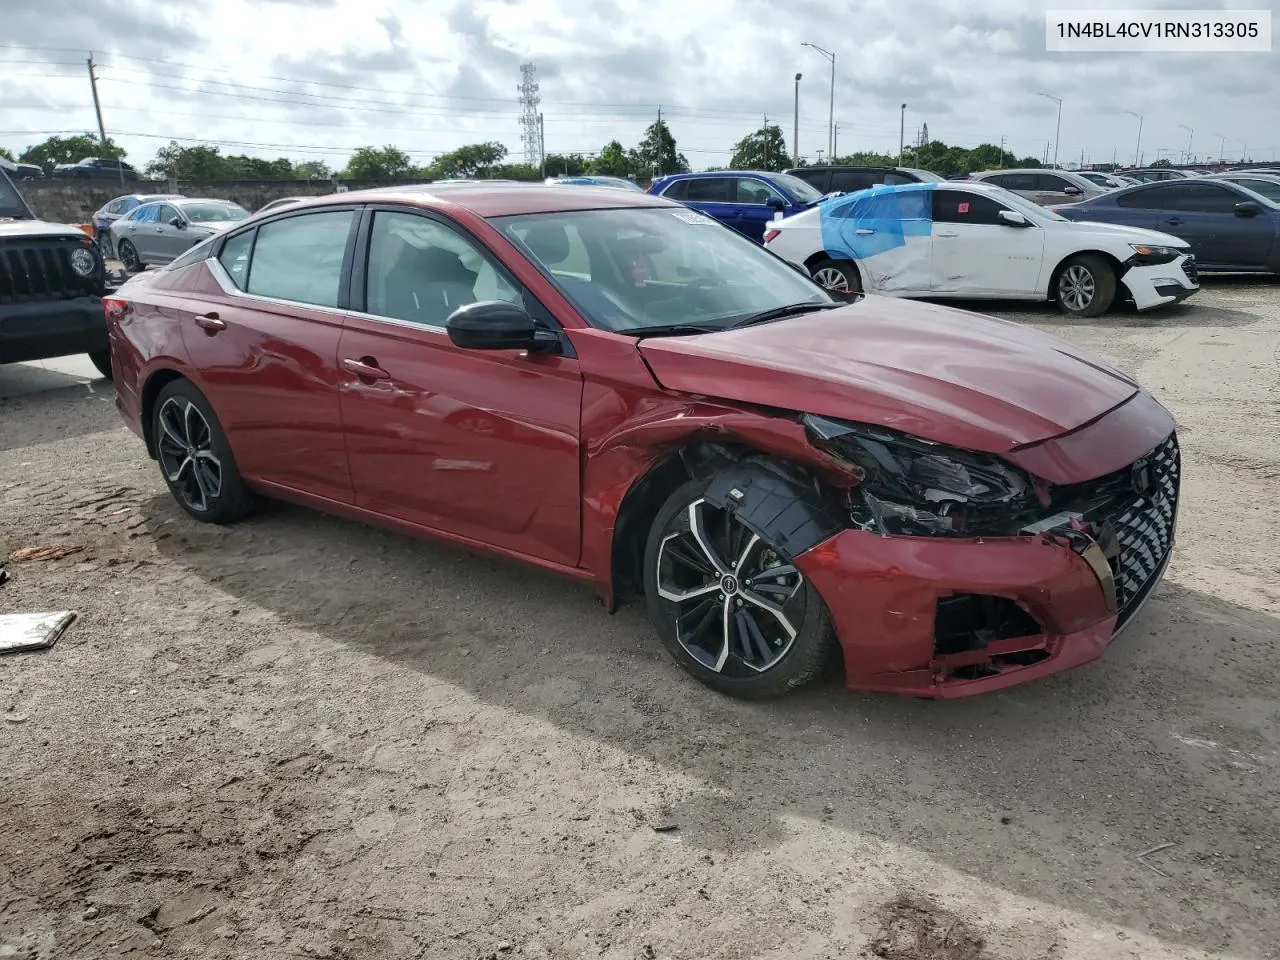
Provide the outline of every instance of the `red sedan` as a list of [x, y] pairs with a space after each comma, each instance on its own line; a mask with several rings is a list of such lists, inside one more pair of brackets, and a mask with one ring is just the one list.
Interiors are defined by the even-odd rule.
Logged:
[[941, 697], [967, 695], [1029, 680], [1097, 658], [1160, 581], [1172, 549], [1179, 485], [1179, 450], [1170, 414], [1128, 377], [1083, 350], [1021, 326], [946, 308], [875, 297], [839, 304], [795, 269], [734, 232], [679, 204], [647, 195], [585, 187], [463, 184], [341, 194], [293, 203], [206, 242], [164, 268], [138, 275], [106, 302], [119, 409], [159, 465], [176, 501], [195, 519], [222, 524], [244, 517], [263, 494], [520, 559], [593, 584], [610, 611], [623, 594], [642, 594], [656, 630], [680, 666], [719, 691], [746, 698], [778, 695], [810, 680], [840, 651], [849, 688]]

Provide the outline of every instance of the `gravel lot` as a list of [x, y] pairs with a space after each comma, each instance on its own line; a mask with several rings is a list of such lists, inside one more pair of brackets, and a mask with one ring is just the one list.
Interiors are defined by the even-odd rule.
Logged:
[[1159, 594], [1101, 663], [1004, 694], [949, 704], [847, 694], [834, 682], [779, 703], [753, 706], [720, 698], [688, 679], [664, 654], [636, 603], [608, 617], [587, 589], [516, 566], [280, 505], [234, 528], [204, 528], [181, 515], [141, 446], [116, 418], [110, 386], [65, 364], [0, 368], [0, 549], [83, 544], [64, 560], [12, 563], [0, 610], [76, 609], [81, 616], [52, 651], [0, 659], [0, 958], [226, 957], [887, 958], [894, 960], [1054, 960], [1093, 957], [1280, 957], [1280, 687], [1276, 682], [1280, 565], [1274, 531], [1280, 483], [1280, 284], [1212, 279], [1194, 301], [1155, 316], [1118, 312], [1090, 324], [1064, 322], [1049, 308], [992, 310], [1091, 346], [1137, 374], [1178, 416], [1185, 474], [1178, 552]]

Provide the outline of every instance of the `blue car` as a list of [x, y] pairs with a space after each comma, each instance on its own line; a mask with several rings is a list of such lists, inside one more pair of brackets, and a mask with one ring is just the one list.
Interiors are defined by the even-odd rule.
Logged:
[[727, 225], [759, 243], [763, 243], [763, 237], [768, 224], [780, 213], [785, 218], [813, 207], [824, 196], [817, 189], [796, 177], [787, 174], [755, 171], [718, 171], [703, 173], [674, 174], [656, 178], [646, 192], [681, 202]]
[[1070, 220], [1110, 223], [1156, 230], [1182, 239], [1190, 245], [1199, 271], [1216, 271], [1280, 273], [1280, 205], [1257, 193], [1233, 183], [1195, 177], [1147, 183], [1107, 193], [1082, 202], [1051, 208], [1059, 215]]
[[545, 184], [560, 185], [578, 185], [611, 187], [639, 192], [643, 192], [643, 188], [634, 181], [620, 177], [601, 175], [579, 175], [577, 176], [547, 177]]

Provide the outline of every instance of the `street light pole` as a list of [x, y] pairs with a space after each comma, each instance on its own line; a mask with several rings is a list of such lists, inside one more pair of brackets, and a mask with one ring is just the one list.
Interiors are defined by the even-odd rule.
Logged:
[[794, 105], [793, 128], [793, 166], [799, 167], [800, 157], [798, 147], [798, 114], [799, 92], [799, 84], [802, 77], [802, 73], [798, 72], [795, 75], [795, 92]]
[[1185, 162], [1189, 164], [1191, 161], [1191, 151], [1194, 132], [1193, 128], [1185, 125], [1179, 124], [1180, 128], [1185, 129], [1189, 131], [1188, 143], [1185, 156]]
[[1241, 139], [1237, 142], [1240, 142], [1242, 146], [1241, 155], [1241, 163], [1246, 162], [1247, 149], [1247, 145], [1245, 141]]
[[1140, 153], [1141, 137], [1143, 121], [1143, 116], [1131, 111], [1124, 111], [1130, 115], [1136, 117], [1139, 121], [1137, 140], [1135, 147], [1135, 159], [1134, 163], [1135, 167], [1140, 166]]
[[[903, 162], [905, 123], [905, 111], [907, 104], [902, 103], [900, 113], [900, 140], [898, 160], [899, 167], [901, 167]], [[919, 158], [916, 156], [917, 163]]]
[[1041, 95], [1055, 102], [1058, 107], [1057, 122], [1057, 126], [1055, 134], [1053, 160], [1053, 167], [1057, 168], [1058, 153], [1059, 149], [1060, 130], [1062, 106], [1063, 101], [1059, 98], [1053, 96], [1043, 92]]
[[827, 153], [830, 160], [834, 160], [834, 104], [835, 82], [836, 54], [809, 42], [802, 42], [802, 46], [810, 47], [828, 59], [831, 65], [830, 97], [829, 106], [829, 132]]

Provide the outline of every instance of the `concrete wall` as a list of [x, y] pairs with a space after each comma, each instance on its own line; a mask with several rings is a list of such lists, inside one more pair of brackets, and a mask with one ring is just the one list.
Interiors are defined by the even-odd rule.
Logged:
[[[83, 181], [49, 180], [23, 182], [17, 185], [36, 214], [44, 220], [75, 223], [88, 222], [93, 212], [114, 198], [129, 193], [169, 193], [169, 183], [127, 182], [123, 190], [116, 181]], [[334, 192], [334, 184], [328, 181], [225, 181], [204, 184], [181, 183], [176, 191], [188, 197], [228, 199], [240, 204], [251, 212], [273, 200], [285, 197], [326, 195]], [[351, 190], [390, 184], [344, 182], [343, 186]]]

